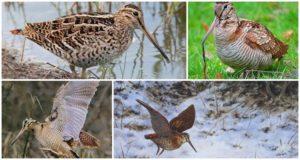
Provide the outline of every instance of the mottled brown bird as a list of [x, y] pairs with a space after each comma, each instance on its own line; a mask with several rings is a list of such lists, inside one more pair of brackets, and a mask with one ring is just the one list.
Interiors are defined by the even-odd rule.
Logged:
[[96, 138], [88, 133], [82, 130], [84, 125], [90, 102], [96, 91], [98, 86], [99, 82], [93, 81], [89, 82], [77, 81], [78, 82], [73, 81], [61, 86], [58, 90], [55, 99], [54, 97], [53, 107], [50, 115], [42, 123], [30, 118], [23, 121], [22, 128], [16, 137], [12, 142], [13, 145], [19, 137], [26, 131], [33, 131], [35, 138], [39, 141], [42, 146], [41, 150], [52, 156], [60, 158], [74, 158], [79, 157], [74, 150], [76, 147], [83, 148], [96, 148], [100, 147], [100, 141]]
[[121, 8], [120, 10], [113, 14], [107, 13], [81, 13], [65, 16], [52, 21], [37, 23], [27, 23], [24, 29], [16, 29], [11, 31], [12, 34], [17, 35], [22, 35], [53, 53], [57, 56], [69, 62], [71, 70], [76, 77], [75, 66], [82, 68], [81, 77], [85, 77], [85, 72], [87, 68], [100, 64], [105, 64], [110, 62], [124, 53], [129, 47], [132, 42], [134, 31], [136, 29], [141, 29], [166, 60], [169, 62], [168, 57], [159, 45], [153, 35], [148, 32], [145, 26], [143, 14], [142, 10], [138, 7], [132, 4], [128, 4]]
[[228, 2], [216, 2], [215, 7], [215, 19], [211, 25], [209, 30], [202, 40], [203, 49], [204, 51], [204, 43], [209, 34], [214, 30], [215, 40], [215, 44], [217, 49], [217, 53], [222, 62], [229, 66], [233, 68], [254, 69], [265, 69], [272, 65], [273, 59], [279, 59], [283, 57], [283, 55], [287, 53], [288, 46], [279, 40], [263, 25], [256, 22], [244, 19], [240, 19], [237, 15], [232, 3]]
[[[156, 144], [158, 148], [156, 154], [157, 155], [161, 155], [164, 151], [165, 150], [174, 150], [179, 148], [183, 143], [188, 142], [195, 152], [197, 152], [195, 148], [192, 144], [188, 133], [184, 133], [185, 130], [189, 129], [193, 126], [195, 119], [195, 110], [194, 105], [190, 105], [187, 109], [180, 113], [177, 117], [173, 118], [170, 122], [162, 115], [161, 114], [146, 103], [138, 99], [136, 101], [147, 109], [150, 114], [151, 118], [152, 127], [155, 132], [156, 133], [144, 135], [146, 136], [144, 137], [151, 140]], [[162, 148], [161, 152], [159, 154], [160, 148]]]

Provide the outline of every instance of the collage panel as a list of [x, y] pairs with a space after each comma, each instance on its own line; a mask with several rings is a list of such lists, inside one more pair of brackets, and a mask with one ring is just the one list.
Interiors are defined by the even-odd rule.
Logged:
[[298, 1], [247, 2], [195, 1], [109, 1], [37, 1], [1, 1], [2, 24], [1, 107], [2, 115], [2, 151], [1, 158], [87, 158], [116, 159], [141, 158], [155, 159], [162, 158], [215, 158], [298, 158], [298, 100], [299, 96], [298, 61]]
[[233, 82], [227, 81], [212, 82], [190, 81], [116, 81], [114, 84], [114, 157], [119, 158], [298, 158], [298, 81], [237, 81]]
[[298, 2], [216, 2], [189, 2], [188, 17], [188, 29], [189, 39], [188, 50], [189, 54], [188, 61], [188, 69], [189, 79], [298, 79]]
[[133, 3], [129, 2], [3, 2], [2, 7], [3, 20], [2, 27], [2, 77], [5, 79], [69, 79], [74, 78], [78, 79], [82, 78], [101, 79], [186, 79], [186, 2], [137, 2]]
[[47, 81], [29, 81], [25, 82], [17, 81], [4, 81], [2, 85], [2, 158], [75, 158], [79, 157], [84, 158], [112, 158], [112, 144], [111, 115], [112, 109], [111, 105], [112, 93], [112, 82], [82, 81], [59, 82]]

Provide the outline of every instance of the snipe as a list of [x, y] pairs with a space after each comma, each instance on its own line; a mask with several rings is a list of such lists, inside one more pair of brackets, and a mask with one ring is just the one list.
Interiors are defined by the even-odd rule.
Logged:
[[279, 59], [283, 57], [283, 55], [287, 53], [288, 46], [279, 40], [264, 26], [256, 22], [244, 19], [240, 19], [236, 13], [235, 9], [232, 3], [226, 2], [216, 2], [215, 7], [215, 18], [209, 29], [207, 33], [204, 37], [202, 41], [202, 46], [204, 51], [204, 43], [209, 34], [214, 30], [215, 40], [215, 44], [217, 49], [217, 53], [222, 62], [229, 66], [233, 68], [254, 69], [265, 69], [272, 65], [273, 59]]
[[166, 60], [169, 62], [168, 57], [159, 45], [153, 35], [148, 32], [145, 26], [143, 14], [142, 10], [138, 7], [132, 4], [128, 4], [121, 8], [120, 10], [113, 14], [105, 13], [84, 13], [65, 16], [52, 21], [37, 23], [27, 23], [24, 29], [16, 29], [11, 31], [12, 34], [17, 35], [22, 35], [53, 53], [57, 56], [69, 62], [72, 73], [76, 76], [75, 66], [82, 68], [81, 77], [85, 77], [85, 73], [87, 68], [101, 64], [108, 63], [125, 52], [132, 42], [134, 31], [136, 29], [141, 29]]
[[[177, 117], [173, 118], [170, 122], [161, 114], [146, 103], [138, 99], [136, 101], [147, 109], [150, 114], [151, 118], [152, 127], [155, 132], [156, 133], [145, 135], [145, 139], [149, 139], [153, 141], [157, 146], [158, 148], [156, 154], [157, 155], [161, 155], [164, 151], [165, 150], [174, 150], [179, 148], [183, 143], [188, 142], [195, 152], [197, 152], [190, 140], [189, 135], [188, 133], [184, 133], [185, 130], [189, 129], [193, 126], [195, 119], [195, 110], [194, 105], [190, 105], [187, 109], [180, 113]], [[162, 148], [161, 152], [160, 153], [160, 148]]]
[[63, 158], [71, 158], [80, 157], [72, 150], [78, 147], [85, 148], [96, 148], [100, 147], [100, 141], [96, 138], [88, 133], [82, 130], [84, 125], [90, 102], [96, 91], [97, 90], [98, 82], [92, 81], [94, 82], [69, 82], [59, 88], [53, 103], [53, 107], [51, 113], [45, 120], [45, 122], [39, 122], [30, 118], [23, 121], [22, 128], [16, 137], [12, 142], [13, 145], [19, 137], [26, 131], [32, 131], [35, 137], [43, 147], [40, 149], [49, 155], [56, 157]]

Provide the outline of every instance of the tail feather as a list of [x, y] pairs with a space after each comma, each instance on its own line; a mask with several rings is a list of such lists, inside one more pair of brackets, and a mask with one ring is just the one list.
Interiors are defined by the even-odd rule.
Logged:
[[9, 31], [14, 35], [22, 35], [22, 29], [15, 29], [13, 30]]

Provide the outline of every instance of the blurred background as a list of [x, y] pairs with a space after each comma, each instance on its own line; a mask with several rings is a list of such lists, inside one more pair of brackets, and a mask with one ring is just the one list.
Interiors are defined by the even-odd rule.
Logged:
[[[185, 78], [186, 73], [186, 6], [185, 2], [164, 3], [162, 2], [136, 2], [134, 4], [140, 7], [144, 14], [144, 19], [146, 27], [156, 38], [159, 44], [167, 54], [173, 63], [165, 63], [159, 52], [144, 35], [140, 30], [135, 30], [133, 41], [131, 45], [127, 51], [111, 65], [107, 66], [96, 66], [89, 69], [96, 75], [91, 74], [90, 77], [104, 78], [149, 79], [164, 78], [168, 79], [172, 78], [181, 79]], [[29, 40], [25, 41], [23, 36], [13, 36], [9, 31], [16, 28], [23, 28], [26, 23], [40, 22], [53, 20], [59, 17], [75, 13], [86, 12], [110, 12], [114, 13], [127, 3], [119, 2], [114, 3], [110, 2], [28, 2], [5, 2], [2, 6], [2, 52], [11, 54], [17, 52], [15, 57], [21, 57], [16, 61], [10, 61], [9, 64], [16, 63], [20, 65], [24, 63], [40, 64], [50, 63], [51, 65], [45, 65], [37, 70], [48, 68], [54, 68], [51, 64], [69, 72], [68, 64], [61, 59]], [[14, 68], [18, 73], [18, 65], [14, 66], [10, 65], [10, 68], [5, 65], [3, 71], [3, 78], [26, 78], [30, 77], [37, 78], [34, 74], [39, 74], [33, 71], [28, 74], [10, 74], [9, 69]], [[59, 78], [69, 77], [67, 75], [59, 76], [53, 73], [52, 77]], [[49, 75], [41, 76], [39, 78], [48, 78]], [[3, 59], [7, 61], [12, 59]]]
[[[298, 2], [293, 2], [233, 2], [233, 6], [235, 7], [237, 14], [240, 18], [251, 20], [259, 23], [267, 27], [277, 38], [289, 45], [288, 52], [278, 63], [274, 62], [271, 68], [266, 72], [260, 72], [252, 74], [253, 73], [248, 74], [246, 78], [257, 79], [287, 79], [285, 78], [297, 79], [298, 75]], [[190, 79], [203, 79], [203, 65], [202, 50], [200, 42], [207, 31], [214, 18], [214, 2], [203, 2], [199, 3], [195, 2], [191, 2], [189, 5], [189, 9], [188, 13], [189, 19], [188, 25], [189, 31], [188, 48], [189, 46], [189, 69], [188, 74]], [[242, 70], [236, 70], [233, 74], [226, 71], [228, 66], [221, 62], [221, 61], [217, 55], [214, 40], [213, 34], [211, 34], [206, 41], [205, 45], [206, 51], [207, 67], [208, 79], [240, 79], [243, 72]]]
[[[10, 145], [11, 142], [21, 128], [23, 119], [30, 117], [38, 121], [43, 122], [46, 117], [50, 114], [52, 108], [53, 100], [59, 87], [67, 82], [53, 82], [49, 81], [39, 82], [35, 81], [31, 82], [9, 82], [7, 81], [2, 83], [2, 157], [9, 158], [23, 158], [21, 157], [40, 158], [44, 156], [40, 150], [41, 146], [37, 140], [28, 132], [23, 135], [14, 145]], [[112, 153], [111, 136], [111, 82], [100, 82], [98, 89], [90, 104], [86, 121], [83, 129], [99, 139], [101, 141], [101, 145], [100, 149], [94, 149], [90, 150], [86, 149], [76, 150], [76, 151], [80, 157], [97, 158], [110, 158]]]

